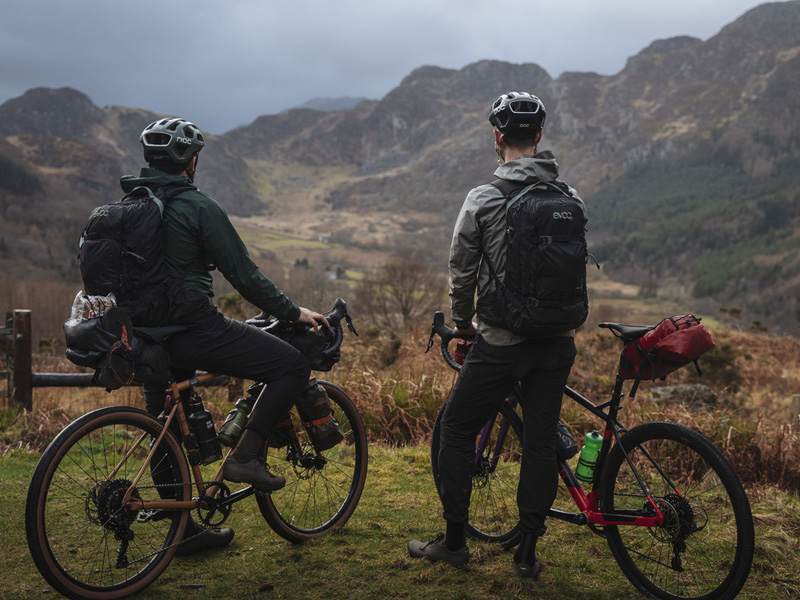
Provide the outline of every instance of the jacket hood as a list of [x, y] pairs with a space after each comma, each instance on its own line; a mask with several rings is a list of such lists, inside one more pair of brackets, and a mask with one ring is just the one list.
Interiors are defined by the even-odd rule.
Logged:
[[499, 166], [494, 173], [497, 178], [529, 184], [539, 181], [550, 182], [556, 180], [558, 176], [558, 165], [551, 150], [545, 150], [533, 156], [525, 155]]
[[142, 168], [139, 176], [125, 175], [120, 179], [120, 184], [123, 190], [126, 194], [131, 192], [134, 188], [142, 186], [155, 190], [169, 184], [192, 185], [192, 181], [187, 176], [171, 175], [155, 169], [147, 168]]

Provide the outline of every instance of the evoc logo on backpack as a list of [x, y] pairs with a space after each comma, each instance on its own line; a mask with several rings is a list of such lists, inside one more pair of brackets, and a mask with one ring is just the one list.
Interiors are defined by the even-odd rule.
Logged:
[[506, 266], [504, 278], [500, 280], [494, 267], [483, 254], [495, 283], [495, 292], [479, 299], [476, 311], [481, 320], [523, 336], [538, 336], [564, 333], [581, 325], [588, 315], [588, 301], [586, 289], [586, 266], [588, 254], [585, 238], [586, 217], [582, 202], [571, 195], [568, 187], [561, 182], [547, 183], [542, 182], [526, 187], [514, 182], [498, 180], [492, 183], [506, 196]]

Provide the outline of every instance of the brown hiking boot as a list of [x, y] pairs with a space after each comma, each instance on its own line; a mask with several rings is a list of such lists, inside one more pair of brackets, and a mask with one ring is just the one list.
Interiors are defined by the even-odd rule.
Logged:
[[244, 463], [239, 463], [233, 455], [226, 460], [223, 469], [223, 476], [225, 480], [242, 483], [249, 483], [259, 491], [270, 492], [276, 491], [284, 487], [286, 482], [285, 477], [274, 475], [267, 470], [262, 460], [254, 458]]

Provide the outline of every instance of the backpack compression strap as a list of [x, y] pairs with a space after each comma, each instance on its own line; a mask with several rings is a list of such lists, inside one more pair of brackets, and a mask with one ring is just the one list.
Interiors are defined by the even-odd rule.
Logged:
[[[569, 198], [573, 198], [567, 185], [562, 182], [555, 180], [553, 182], [537, 181], [532, 184], [527, 184], [498, 178], [489, 184], [498, 189], [506, 199], [506, 213], [515, 202], [526, 193], [538, 186], [542, 185]], [[564, 235], [562, 236], [542, 236], [541, 243], [549, 243], [573, 240], [576, 236]], [[495, 273], [487, 254], [484, 252], [483, 257], [486, 261], [491, 276], [497, 286], [502, 285]]]

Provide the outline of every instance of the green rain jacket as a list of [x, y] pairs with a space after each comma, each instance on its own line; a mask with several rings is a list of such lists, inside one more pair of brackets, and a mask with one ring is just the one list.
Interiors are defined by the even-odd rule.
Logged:
[[[182, 192], [168, 201], [164, 207], [165, 229], [165, 256], [168, 274], [178, 279], [183, 278], [183, 290], [188, 293], [198, 293], [210, 298], [214, 296], [213, 281], [207, 266], [210, 261], [245, 299], [267, 313], [280, 319], [293, 321], [300, 317], [300, 310], [270, 279], [265, 276], [249, 256], [247, 249], [230, 221], [226, 212], [215, 200], [198, 190]], [[168, 184], [181, 185], [191, 184], [191, 180], [183, 176], [170, 175], [156, 169], [142, 168], [139, 178], [128, 174], [120, 179], [122, 190], [127, 193], [139, 186], [145, 186], [154, 191]]]

